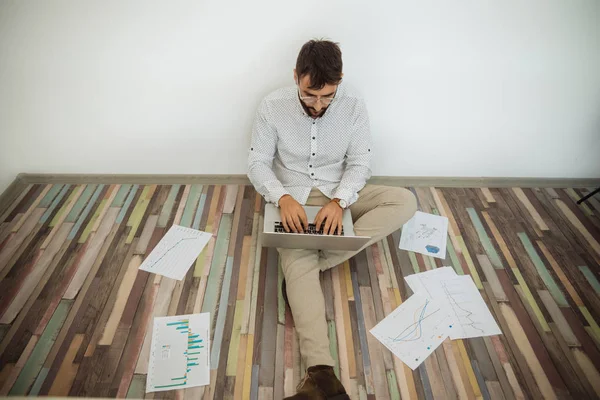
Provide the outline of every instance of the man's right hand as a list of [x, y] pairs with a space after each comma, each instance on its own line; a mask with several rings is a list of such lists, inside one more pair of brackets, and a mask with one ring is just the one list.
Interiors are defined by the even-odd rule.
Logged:
[[282, 223], [286, 232], [303, 233], [308, 227], [307, 217], [304, 209], [291, 195], [285, 195], [280, 198], [279, 202], [280, 212]]

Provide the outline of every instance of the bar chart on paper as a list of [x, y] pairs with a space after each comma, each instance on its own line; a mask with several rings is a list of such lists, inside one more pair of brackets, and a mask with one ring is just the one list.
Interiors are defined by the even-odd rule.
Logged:
[[209, 313], [200, 314], [154, 318], [152, 342], [146, 392], [173, 390], [210, 384], [209, 348], [210, 322]]

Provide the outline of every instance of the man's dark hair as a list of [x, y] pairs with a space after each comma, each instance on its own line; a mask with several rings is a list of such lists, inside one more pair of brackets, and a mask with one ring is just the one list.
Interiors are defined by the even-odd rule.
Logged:
[[342, 78], [342, 67], [343, 67], [341, 51], [337, 43], [325, 40], [311, 40], [303, 45], [297, 58], [296, 69], [298, 80], [309, 74], [311, 83], [310, 89], [316, 90], [320, 90], [327, 84], [335, 85], [339, 84]]

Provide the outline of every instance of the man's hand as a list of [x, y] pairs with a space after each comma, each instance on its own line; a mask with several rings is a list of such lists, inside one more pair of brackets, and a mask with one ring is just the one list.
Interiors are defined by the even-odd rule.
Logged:
[[308, 227], [307, 217], [304, 209], [291, 195], [285, 195], [280, 198], [279, 202], [280, 212], [282, 223], [286, 232], [303, 233]]
[[321, 230], [321, 225], [323, 225], [323, 230], [324, 234], [331, 235], [336, 234], [341, 235], [342, 229], [342, 222], [343, 210], [336, 202], [332, 201], [323, 207], [318, 213], [315, 219], [315, 223], [317, 231]]

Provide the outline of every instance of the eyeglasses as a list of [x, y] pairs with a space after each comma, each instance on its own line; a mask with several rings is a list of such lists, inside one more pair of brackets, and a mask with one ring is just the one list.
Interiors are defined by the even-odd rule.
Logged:
[[334, 100], [334, 97], [312, 97], [314, 96], [307, 97], [302, 97], [299, 91], [299, 97], [305, 104], [310, 106], [315, 104], [319, 101], [320, 101], [322, 105], [327, 106], [331, 104]]
[[311, 96], [303, 97], [300, 91], [300, 89], [298, 85], [297, 84], [298, 95], [301, 100], [308, 106], [311, 106], [315, 104], [319, 101], [320, 101], [323, 106], [328, 106], [333, 103], [334, 100], [337, 93], [337, 88], [333, 96], [329, 97], [319, 97]]

